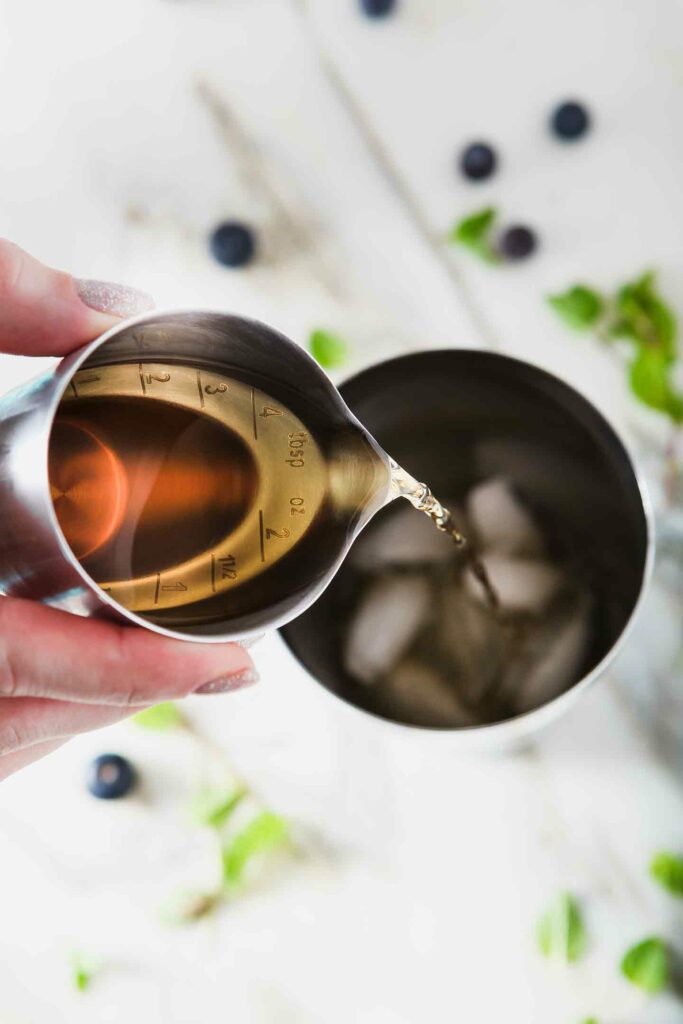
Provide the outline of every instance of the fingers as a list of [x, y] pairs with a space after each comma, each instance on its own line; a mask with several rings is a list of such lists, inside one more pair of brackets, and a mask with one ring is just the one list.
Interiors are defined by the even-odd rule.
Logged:
[[94, 281], [80, 281], [66, 273], [49, 268], [9, 241], [0, 239], [0, 351], [32, 355], [60, 355], [80, 346], [117, 323], [120, 318], [148, 310], [153, 304], [150, 298], [135, 290]]
[[185, 696], [193, 692], [225, 692], [256, 681], [257, 677], [249, 654], [237, 644], [205, 644], [169, 639], [141, 629], [77, 616], [22, 599], [0, 597], [0, 704], [3, 697], [38, 697], [95, 704], [137, 706]]
[[0, 699], [0, 757], [13, 753], [43, 742], [67, 738], [72, 735], [114, 724], [132, 713], [133, 709], [128, 708], [35, 698]]
[[0, 758], [0, 782], [19, 770], [38, 760], [62, 746], [67, 740], [59, 739], [37, 744], [12, 754]]

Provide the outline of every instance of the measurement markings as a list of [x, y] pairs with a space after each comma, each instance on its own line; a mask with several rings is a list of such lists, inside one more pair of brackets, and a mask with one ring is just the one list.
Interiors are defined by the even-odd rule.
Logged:
[[160, 585], [160, 573], [157, 573], [155, 592], [154, 599], [154, 605], [158, 604]]
[[142, 391], [143, 395], [146, 395], [146, 387], [144, 379], [143, 368], [143, 364], [139, 362], [139, 374]]
[[213, 593], [216, 593], [215, 575], [216, 561], [215, 556], [213, 553], [211, 556], [211, 588]]
[[259, 509], [259, 524], [260, 542], [260, 546], [261, 562], [265, 563], [264, 535], [263, 514], [263, 510]]
[[251, 389], [251, 401], [252, 415], [253, 431], [254, 439], [258, 441], [257, 421], [256, 417], [255, 396], [255, 391], [253, 387]]
[[200, 371], [197, 369], [197, 385], [200, 402], [200, 406], [203, 410], [205, 404], [204, 400], [204, 396], [202, 388]]
[[73, 379], [70, 382], [70, 386], [73, 392], [74, 397], [77, 398], [79, 397], [75, 382]]

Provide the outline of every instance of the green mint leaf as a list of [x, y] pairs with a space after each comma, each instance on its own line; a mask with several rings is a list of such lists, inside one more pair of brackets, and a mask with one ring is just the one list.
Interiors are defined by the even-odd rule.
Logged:
[[264, 811], [258, 815], [240, 831], [223, 851], [223, 866], [224, 880], [227, 886], [232, 887], [238, 885], [242, 880], [247, 865], [255, 856], [266, 854], [283, 845], [288, 837], [288, 826], [283, 818], [269, 811]]
[[683, 857], [663, 850], [654, 856], [650, 865], [650, 872], [653, 878], [667, 891], [677, 897], [683, 897]]
[[661, 349], [643, 345], [639, 349], [630, 365], [629, 376], [631, 390], [644, 404], [671, 417], [676, 422], [683, 420], [683, 397], [676, 392], [671, 381], [672, 369], [671, 361]]
[[578, 284], [561, 293], [548, 297], [548, 303], [567, 324], [577, 330], [587, 330], [595, 326], [604, 311], [604, 300], [599, 293], [587, 286]]
[[677, 353], [677, 323], [675, 315], [656, 290], [654, 272], [648, 272], [636, 281], [625, 285], [618, 292], [615, 305], [616, 320], [611, 329], [611, 333], [616, 337], [627, 338], [639, 344], [658, 349], [669, 361], [674, 361]]
[[498, 257], [490, 239], [490, 235], [497, 216], [497, 210], [492, 207], [487, 207], [473, 214], [467, 216], [455, 224], [448, 237], [449, 241], [467, 248], [475, 255], [487, 262], [494, 263], [498, 261]]
[[669, 974], [669, 959], [667, 947], [663, 940], [657, 937], [650, 937], [635, 945], [627, 951], [621, 963], [621, 970], [624, 976], [635, 985], [650, 994], [654, 994], [662, 990], [667, 985]]
[[311, 353], [318, 363], [325, 369], [331, 369], [344, 364], [348, 357], [348, 348], [345, 342], [337, 336], [322, 329], [317, 329], [312, 332], [309, 338], [308, 346]]
[[179, 890], [171, 895], [161, 909], [160, 914], [162, 921], [167, 924], [176, 925], [190, 924], [200, 920], [211, 914], [219, 904], [222, 897], [220, 891], [212, 892], [189, 890]]
[[87, 989], [93, 976], [82, 968], [74, 968], [73, 979], [74, 985], [78, 991], [83, 992]]
[[85, 992], [90, 986], [95, 976], [101, 968], [101, 962], [97, 959], [74, 950], [70, 955], [70, 964], [72, 985], [78, 992]]
[[183, 714], [174, 702], [164, 702], [145, 709], [133, 716], [132, 721], [143, 728], [156, 731], [168, 731], [183, 726], [185, 721]]
[[594, 1017], [589, 1017], [591, 1018], [586, 1018], [580, 1023], [583, 1024], [598, 1024], [598, 1020]]
[[246, 794], [246, 789], [242, 788], [228, 790], [208, 787], [199, 792], [193, 800], [190, 807], [191, 816], [195, 823], [202, 825], [219, 829], [223, 827]]
[[584, 951], [586, 944], [586, 935], [580, 908], [573, 896], [567, 893], [560, 893], [540, 920], [537, 929], [537, 937], [540, 950], [545, 956], [557, 958], [569, 963], [577, 961]]

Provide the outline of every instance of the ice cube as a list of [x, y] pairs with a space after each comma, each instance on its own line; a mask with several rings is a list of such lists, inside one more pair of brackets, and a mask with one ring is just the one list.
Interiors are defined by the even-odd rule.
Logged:
[[537, 556], [543, 553], [543, 538], [531, 515], [518, 499], [508, 481], [501, 477], [493, 477], [479, 484], [469, 492], [466, 502], [466, 512], [482, 549], [489, 549], [498, 553], [521, 556]]
[[359, 681], [370, 684], [393, 667], [411, 644], [429, 617], [431, 610], [431, 588], [426, 577], [411, 575], [379, 578], [370, 583], [362, 595], [350, 623], [344, 646], [344, 662], [346, 670]]
[[475, 724], [477, 718], [465, 705], [458, 693], [456, 680], [448, 680], [431, 666], [414, 658], [405, 658], [392, 671], [388, 677], [377, 685], [377, 708], [392, 717], [411, 724], [430, 727], [455, 727]]
[[504, 645], [500, 626], [489, 608], [473, 597], [460, 581], [449, 584], [442, 589], [438, 609], [438, 621], [436, 633], [436, 645], [449, 678], [460, 680], [460, 689], [469, 704], [476, 706], [490, 690], [500, 676]]
[[[456, 550], [451, 540], [436, 528], [427, 515], [414, 508], [401, 498], [399, 507], [391, 510], [390, 514], [380, 522], [371, 524], [360, 536], [353, 546], [348, 557], [348, 563], [351, 567], [368, 572], [394, 566], [404, 567], [421, 563], [436, 564], [453, 557]], [[456, 525], [460, 526], [462, 514], [458, 509], [451, 509]]]
[[579, 679], [590, 636], [592, 603], [586, 595], [581, 595], [571, 606], [542, 625], [529, 638], [523, 655], [511, 664], [505, 679], [504, 688], [515, 713], [527, 712], [545, 704], [567, 690]]
[[[559, 592], [562, 586], [564, 575], [557, 567], [545, 562], [514, 558], [494, 553], [484, 553], [480, 559], [498, 596], [502, 609], [510, 612], [537, 613], [543, 610]], [[467, 586], [471, 594], [483, 603], [487, 603], [488, 599], [484, 587], [470, 571], [467, 575]]]

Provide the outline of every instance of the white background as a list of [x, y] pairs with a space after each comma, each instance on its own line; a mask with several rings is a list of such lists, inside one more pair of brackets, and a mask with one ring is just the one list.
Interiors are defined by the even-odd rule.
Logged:
[[[488, 346], [535, 361], [577, 385], [644, 451], [665, 440], [657, 418], [635, 410], [616, 362], [592, 340], [568, 333], [544, 304], [544, 295], [583, 278], [607, 288], [654, 265], [666, 292], [682, 313], [683, 7], [677, 0], [403, 0], [396, 18], [369, 23], [351, 0], [0, 0], [0, 231], [43, 259], [81, 276], [123, 281], [151, 291], [159, 305], [208, 306], [255, 315], [302, 342], [317, 325], [338, 331], [354, 345], [348, 371], [401, 351], [442, 346]], [[0, 1020], [5, 1024], [142, 1021], [259, 1024], [439, 1024], [451, 1021], [568, 1024], [594, 1014], [604, 1024], [676, 1024], [683, 1006], [668, 995], [647, 1003], [619, 977], [617, 963], [627, 945], [656, 931], [681, 941], [682, 911], [647, 879], [647, 860], [659, 847], [683, 848], [680, 604], [659, 580], [653, 588], [635, 635], [616, 669], [523, 755], [465, 760], [446, 745], [375, 732], [316, 688], [273, 636], [255, 650], [264, 683], [242, 695], [192, 700], [187, 715], [222, 745], [266, 801], [298, 823], [306, 856], [280, 878], [196, 929], [173, 931], [158, 924], [157, 906], [177, 884], [212, 881], [211, 839], [186, 827], [182, 805], [207, 766], [189, 737], [151, 736], [127, 724], [73, 742], [53, 757], [6, 782], [0, 791]], [[494, 270], [450, 249], [442, 240], [454, 219], [492, 201], [507, 220], [532, 224], [542, 240], [538, 256], [520, 267]], [[591, 939], [586, 962], [566, 972], [551, 969], [534, 950], [533, 921], [559, 887], [583, 897]], [[83, 790], [88, 757], [108, 748], [131, 754], [145, 779], [139, 796], [112, 806], [94, 802]], [[246, 272], [229, 272], [210, 262], [205, 237], [216, 221], [235, 216], [257, 225], [262, 259]], [[595, 132], [579, 145], [561, 146], [548, 135], [545, 122], [556, 100], [584, 97], [595, 116]], [[491, 139], [501, 154], [501, 173], [483, 185], [467, 183], [454, 172], [455, 151], [474, 136]], [[86, 996], [71, 991], [66, 961], [72, 946], [101, 956], [106, 968]], [[37, 364], [4, 358], [0, 365], [3, 389], [28, 376]]]

